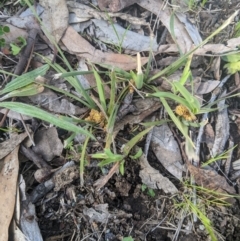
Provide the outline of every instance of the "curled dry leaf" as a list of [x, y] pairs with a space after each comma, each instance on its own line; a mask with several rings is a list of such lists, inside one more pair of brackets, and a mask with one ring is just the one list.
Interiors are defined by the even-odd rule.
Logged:
[[[215, 138], [212, 150], [211, 151], [212, 156], [214, 157], [220, 154], [224, 151], [224, 148], [229, 136], [230, 125], [229, 124], [228, 112], [226, 107], [225, 104], [225, 98], [224, 100], [219, 101], [217, 106], [219, 111], [218, 110], [217, 120], [215, 128]], [[226, 91], [225, 91], [220, 95], [223, 96], [226, 94]]]
[[202, 41], [202, 39], [197, 28], [194, 24], [190, 22], [186, 15], [187, 14], [185, 14], [181, 12], [177, 12], [175, 13], [177, 17], [180, 21], [181, 22], [184, 24], [185, 28], [186, 29], [194, 44], [197, 45], [201, 43]]
[[194, 85], [194, 92], [199, 95], [206, 94], [211, 92], [218, 86], [220, 82], [217, 80], [207, 80], [209, 81], [196, 83]]
[[[98, 64], [106, 64], [126, 70], [136, 69], [137, 65], [137, 59], [134, 57], [128, 56], [123, 54], [119, 54], [104, 52], [101, 51], [96, 49], [88, 42], [82, 37], [70, 26], [69, 26], [66, 31], [62, 39], [63, 43], [70, 53], [75, 54], [80, 57], [83, 57], [90, 61], [90, 62]], [[144, 64], [149, 60], [146, 56], [145, 58], [141, 58], [141, 63]]]

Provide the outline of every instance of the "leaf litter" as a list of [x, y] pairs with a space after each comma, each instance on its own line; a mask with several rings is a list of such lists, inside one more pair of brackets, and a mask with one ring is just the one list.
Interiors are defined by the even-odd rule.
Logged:
[[[205, 15], [206, 22], [199, 25], [193, 20], [204, 15], [205, 9], [222, 7], [219, 14], [226, 19], [236, 10], [235, 4], [229, 4], [227, 14], [223, 6], [217, 2], [193, 5], [169, 4], [164, 1], [118, 1], [97, 0], [93, 5], [68, 1], [41, 1], [35, 5], [39, 19], [32, 9], [23, 10], [20, 16], [14, 15], [2, 24], [10, 26], [10, 34], [5, 35], [6, 43], [1, 59], [1, 68], [15, 74], [27, 73], [12, 80], [2, 71], [2, 87], [1, 118], [1, 163], [2, 182], [0, 193], [3, 197], [2, 202], [1, 240], [8, 240], [8, 229], [10, 236], [31, 240], [125, 240], [130, 237], [136, 240], [187, 240], [189, 236], [199, 240], [237, 240], [240, 221], [236, 218], [239, 212], [238, 199], [239, 172], [238, 168], [239, 148], [233, 145], [239, 143], [238, 96], [224, 100], [230, 89], [234, 95], [238, 87], [237, 74], [220, 89], [219, 84], [225, 75], [222, 56], [238, 50], [240, 38], [233, 33], [237, 20], [232, 18], [231, 23], [214, 40], [195, 50], [191, 67], [191, 77], [185, 68], [157, 78], [153, 71], [160, 72], [164, 66], [174, 66], [180, 55], [186, 54], [217, 29], [215, 14], [210, 11]], [[193, 93], [202, 105], [207, 106], [212, 94], [219, 101], [213, 105], [215, 112], [209, 112], [207, 119], [198, 123], [196, 118], [187, 119], [180, 115], [173, 122], [169, 119], [177, 113], [177, 103], [166, 98], [169, 108], [173, 111], [171, 116], [164, 101], [160, 102], [158, 98], [146, 98], [146, 94], [155, 88], [188, 98], [187, 93]], [[11, 55], [7, 45], [20, 36], [28, 38], [28, 43], [19, 56]], [[45, 72], [61, 74], [62, 68], [86, 71], [87, 75], [78, 74], [77, 78], [65, 76], [57, 80]], [[184, 128], [193, 133], [192, 142], [196, 139], [197, 155], [191, 155], [188, 141], [182, 135]], [[109, 159], [110, 165], [100, 167], [93, 154], [107, 155], [112, 158], [118, 157], [115, 163]], [[153, 126], [147, 157], [141, 154], [148, 126]], [[34, 142], [26, 147], [26, 128], [23, 122], [30, 126], [33, 133]], [[201, 222], [194, 222], [189, 229], [184, 222], [191, 222], [191, 218], [185, 215], [181, 218], [181, 212], [196, 215]], [[219, 202], [210, 204], [217, 198], [235, 205], [224, 209]], [[189, 114], [200, 119], [202, 114], [195, 109], [186, 109]], [[201, 195], [195, 189], [194, 183], [208, 191]], [[141, 64], [144, 72], [150, 72], [146, 79], [141, 79]], [[39, 83], [36, 78], [39, 74], [49, 83]], [[102, 119], [97, 121], [90, 116], [97, 112]], [[149, 62], [148, 51], [153, 57], [150, 68], [145, 65]], [[83, 171], [84, 166], [84, 185], [80, 185], [80, 175]], [[227, 63], [231, 73], [238, 66]], [[186, 84], [184, 89], [173, 83], [177, 81]], [[140, 64], [135, 56], [137, 52], [142, 52]], [[203, 217], [210, 217], [212, 225], [207, 224]], [[193, 184], [188, 186], [184, 183], [190, 180], [189, 170]], [[97, 81], [96, 70], [103, 74]], [[9, 5], [3, 5], [4, 11], [9, 12]], [[15, 194], [19, 193], [20, 186], [20, 197], [16, 202]], [[13, 102], [6, 102], [3, 98], [11, 98]], [[154, 79], [155, 87], [147, 79]], [[38, 66], [40, 71], [30, 72]], [[127, 86], [132, 83], [132, 93]], [[201, 128], [202, 136], [196, 137]], [[62, 49], [70, 66], [64, 59]], [[224, 218], [225, 224], [218, 225]], [[109, 83], [108, 74], [113, 78]], [[185, 124], [180, 127], [178, 120]], [[191, 7], [200, 11], [191, 11]], [[54, 61], [61, 64], [54, 66]], [[233, 118], [229, 120], [229, 112]]]

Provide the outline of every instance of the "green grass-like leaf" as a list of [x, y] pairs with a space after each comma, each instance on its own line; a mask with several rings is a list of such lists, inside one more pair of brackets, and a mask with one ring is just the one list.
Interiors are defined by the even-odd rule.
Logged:
[[17, 102], [0, 102], [0, 107], [3, 107], [28, 116], [34, 117], [53, 124], [63, 129], [74, 132], [75, 133], [80, 133], [89, 136], [93, 139], [95, 139], [95, 137], [90, 133], [86, 130], [83, 129], [83, 128], [69, 122], [53, 115], [47, 112], [36, 107], [30, 105]]
[[101, 106], [105, 112], [106, 114], [107, 112], [106, 99], [103, 86], [101, 78], [95, 69], [94, 70], [94, 76], [96, 81], [98, 93], [100, 101]]
[[49, 65], [47, 64], [42, 66], [41, 67], [29, 72], [17, 77], [11, 81], [11, 82], [6, 85], [4, 89], [0, 91], [0, 95], [5, 94], [9, 92], [13, 91], [28, 85], [35, 81], [35, 79], [36, 77], [45, 75], [48, 69], [49, 69]]

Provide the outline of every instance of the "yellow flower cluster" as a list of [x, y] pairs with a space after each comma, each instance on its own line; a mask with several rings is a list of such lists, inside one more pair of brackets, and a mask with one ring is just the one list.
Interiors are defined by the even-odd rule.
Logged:
[[196, 120], [196, 116], [190, 112], [190, 110], [186, 107], [185, 106], [180, 104], [180, 105], [177, 106], [175, 110], [176, 114], [183, 117], [184, 119], [188, 121], [192, 121]]
[[84, 119], [87, 121], [90, 121], [100, 125], [102, 127], [104, 127], [105, 123], [103, 122], [105, 122], [105, 118], [103, 114], [103, 113], [100, 112], [94, 109], [93, 108], [90, 112], [88, 117]]

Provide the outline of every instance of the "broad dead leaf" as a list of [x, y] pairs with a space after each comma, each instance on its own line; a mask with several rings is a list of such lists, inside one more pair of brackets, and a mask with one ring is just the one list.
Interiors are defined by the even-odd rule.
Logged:
[[[66, 29], [68, 25], [68, 20], [69, 14], [67, 6], [65, 0], [50, 0], [52, 1], [44, 0], [40, 0], [39, 3], [44, 7], [44, 11], [41, 16], [44, 25], [49, 33], [49, 34], [53, 36], [55, 41], [58, 43]], [[44, 28], [43, 31], [45, 31]]]
[[[122, 27], [118, 24], [110, 24], [106, 21], [105, 20], [93, 19], [92, 22], [93, 22], [95, 26], [94, 37], [101, 40], [104, 44], [105, 43], [111, 44], [115, 46], [120, 46], [125, 50], [135, 51], [138, 52], [147, 51], [152, 50], [150, 51], [156, 52], [158, 48], [158, 45], [156, 41], [156, 38], [152, 39], [150, 38], [152, 37], [142, 35], [138, 33], [128, 30]], [[115, 32], [115, 30], [117, 32], [117, 36]]]
[[202, 95], [202, 94], [206, 94], [211, 92], [218, 86], [220, 82], [217, 80], [207, 80], [209, 81], [196, 83], [194, 85], [194, 90], [195, 94]]
[[[146, 0], [141, 0], [137, 2], [140, 6], [146, 9], [156, 15], [159, 19], [165, 26], [168, 30], [170, 34], [171, 33], [170, 20], [172, 12], [171, 11], [167, 6], [166, 8], [164, 1], [156, 0], [144, 1]], [[184, 53], [188, 52], [191, 48], [193, 44], [193, 42], [186, 30], [184, 24], [182, 24], [175, 16], [174, 18], [174, 33], [176, 40], [177, 44], [183, 53]]]
[[[208, 55], [209, 57], [209, 53], [213, 54], [213, 55], [217, 54], [221, 54], [228, 53], [232, 51], [236, 51], [239, 49], [235, 46], [239, 46], [240, 44], [240, 37], [236, 38], [233, 38], [228, 40], [226, 44], [207, 44], [202, 47], [198, 49], [194, 52], [194, 55]], [[165, 44], [159, 46], [158, 53], [174, 53], [179, 52], [176, 44]]]
[[140, 162], [141, 168], [142, 169], [139, 174], [142, 180], [142, 182], [150, 188], [155, 189], [162, 189], [165, 193], [169, 193], [174, 194], [178, 192], [178, 190], [172, 182], [167, 178], [161, 175], [158, 170], [155, 169], [150, 166], [147, 159], [145, 155], [144, 154], [139, 158]]
[[[80, 57], [84, 57], [85, 58], [89, 61], [98, 64], [105, 64], [121, 68], [121, 69], [126, 70], [136, 69], [137, 65], [137, 61], [135, 57], [128, 56], [128, 55], [103, 52], [94, 48], [93, 46], [82, 37], [70, 26], [69, 26], [66, 31], [62, 39], [62, 41], [65, 46], [70, 53], [75, 54]], [[140, 63], [145, 64], [148, 60], [148, 58], [142, 58]]]
[[29, 96], [29, 99], [35, 104], [41, 106], [46, 109], [51, 111], [55, 113], [71, 115], [79, 115], [84, 113], [88, 110], [85, 107], [81, 108], [73, 104], [66, 99], [64, 98], [59, 99], [58, 95], [53, 91], [49, 89], [45, 89], [42, 93], [32, 96]]
[[17, 180], [19, 168], [18, 158], [18, 154], [19, 146], [17, 146], [11, 153], [2, 160], [0, 160], [0, 197], [1, 195], [0, 202], [0, 240], [3, 241], [8, 241], [8, 231], [10, 223], [12, 218], [15, 205]]
[[190, 164], [188, 165], [188, 169], [190, 172], [194, 177], [195, 181], [199, 186], [203, 186], [203, 187], [214, 191], [217, 192], [225, 194], [235, 194], [236, 192], [234, 188], [228, 184], [225, 177], [220, 175], [216, 172], [212, 170], [207, 170], [198, 168]]
[[183, 164], [182, 163], [182, 159], [179, 147], [170, 129], [167, 124], [162, 124], [164, 125], [154, 127], [153, 132], [151, 144], [152, 149], [156, 156], [159, 161], [172, 175], [181, 180], [182, 176], [182, 173], [185, 169]]
[[27, 137], [27, 133], [23, 133], [18, 135], [18, 134], [15, 133], [11, 135], [10, 139], [7, 140], [1, 143], [0, 144], [0, 159], [4, 158], [7, 155], [12, 151]]

